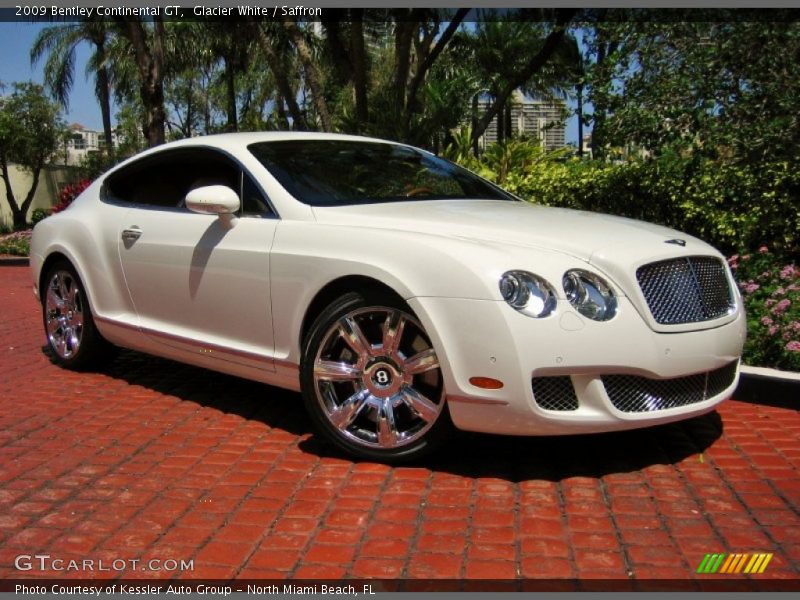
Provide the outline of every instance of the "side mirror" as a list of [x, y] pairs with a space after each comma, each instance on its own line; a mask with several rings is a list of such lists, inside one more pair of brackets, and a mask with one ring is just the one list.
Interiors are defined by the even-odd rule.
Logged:
[[239, 196], [232, 188], [222, 185], [210, 185], [196, 188], [188, 193], [185, 198], [185, 205], [191, 211], [202, 214], [216, 214], [227, 228], [234, 224], [234, 215], [240, 208]]

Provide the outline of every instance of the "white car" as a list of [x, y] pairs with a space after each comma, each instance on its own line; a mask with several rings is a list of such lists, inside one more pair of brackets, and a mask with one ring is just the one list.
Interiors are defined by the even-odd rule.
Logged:
[[318, 431], [341, 449], [364, 458], [389, 462], [414, 458], [436, 446], [449, 428], [514, 435], [573, 434], [627, 429], [675, 421], [708, 412], [735, 390], [746, 327], [741, 299], [723, 256], [703, 241], [664, 227], [600, 214], [536, 206], [516, 198], [471, 173], [420, 149], [375, 139], [314, 133], [246, 133], [203, 137], [167, 144], [132, 158], [98, 179], [65, 211], [39, 222], [33, 233], [31, 257], [33, 284], [42, 304], [45, 331], [55, 361], [67, 368], [88, 369], [107, 356], [112, 344], [302, 392], [305, 405]]

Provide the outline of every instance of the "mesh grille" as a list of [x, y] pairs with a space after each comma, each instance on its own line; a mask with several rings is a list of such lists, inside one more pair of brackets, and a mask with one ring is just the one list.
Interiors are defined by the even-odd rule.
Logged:
[[733, 383], [738, 363], [734, 362], [719, 369], [690, 376], [663, 380], [650, 379], [642, 377], [625, 375], [609, 375], [601, 377], [610, 400], [617, 409], [624, 412], [650, 412], [683, 406], [703, 401], [720, 393]]
[[534, 398], [538, 405], [544, 409], [555, 411], [568, 411], [577, 410], [578, 406], [578, 402], [570, 376], [557, 376], [555, 377], [537, 377], [532, 379], [532, 385]]
[[719, 258], [695, 256], [686, 258], [673, 259], [647, 264], [637, 270], [637, 279], [655, 321], [660, 324], [680, 324], [706, 321], [721, 317], [728, 313], [732, 307], [732, 299], [725, 268]]

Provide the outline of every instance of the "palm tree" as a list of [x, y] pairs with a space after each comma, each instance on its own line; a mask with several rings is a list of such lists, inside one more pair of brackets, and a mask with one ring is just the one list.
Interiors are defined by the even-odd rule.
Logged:
[[552, 80], [548, 75], [548, 67], [564, 42], [567, 25], [576, 13], [577, 9], [556, 9], [555, 18], [548, 32], [541, 23], [515, 19], [511, 16], [501, 19], [483, 19], [474, 38], [476, 67], [485, 73], [487, 81], [485, 87], [492, 99], [484, 115], [474, 123], [472, 135], [475, 143], [482, 135], [496, 116], [499, 124], [498, 139], [502, 137], [504, 121], [507, 121], [506, 106], [516, 89], [537, 87], [540, 91], [551, 87]]
[[68, 110], [68, 99], [74, 80], [76, 50], [81, 43], [88, 42], [94, 47], [94, 51], [87, 64], [87, 75], [92, 72], [95, 74], [95, 92], [101, 111], [106, 149], [110, 156], [113, 152], [110, 103], [112, 74], [109, 68], [107, 48], [111, 37], [109, 24], [99, 20], [87, 19], [80, 22], [56, 25], [45, 28], [38, 35], [30, 52], [31, 62], [35, 65], [46, 53], [48, 57], [44, 67], [45, 84], [53, 96], [64, 108]]

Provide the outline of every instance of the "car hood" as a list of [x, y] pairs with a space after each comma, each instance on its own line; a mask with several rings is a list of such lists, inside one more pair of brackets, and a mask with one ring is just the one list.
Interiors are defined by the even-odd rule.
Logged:
[[[697, 239], [669, 228], [640, 221], [597, 213], [533, 205], [526, 202], [479, 200], [436, 200], [373, 204], [354, 206], [314, 208], [317, 222], [422, 233], [501, 245], [556, 250], [599, 265], [642, 263], [666, 256], [694, 254], [718, 254], [712, 247]], [[664, 242], [677, 238], [684, 242], [684, 246]]]

